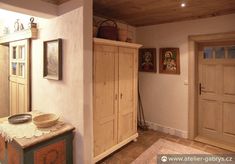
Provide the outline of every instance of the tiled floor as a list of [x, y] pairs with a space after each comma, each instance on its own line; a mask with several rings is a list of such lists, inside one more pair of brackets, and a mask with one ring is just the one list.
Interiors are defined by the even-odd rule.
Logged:
[[112, 154], [99, 162], [99, 164], [129, 164], [133, 161], [142, 153], [154, 143], [160, 139], [161, 138], [181, 144], [205, 151], [209, 153], [216, 154], [227, 154], [234, 153], [229, 151], [212, 146], [201, 143], [200, 142], [192, 141], [174, 136], [160, 132], [151, 130], [147, 130], [149, 131], [139, 131], [139, 136], [137, 142], [132, 142], [128, 144], [122, 148]]

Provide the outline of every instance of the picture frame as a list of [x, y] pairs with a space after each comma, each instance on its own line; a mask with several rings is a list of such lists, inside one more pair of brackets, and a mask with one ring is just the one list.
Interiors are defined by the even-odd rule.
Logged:
[[44, 56], [43, 74], [43, 76], [45, 79], [58, 80], [62, 80], [62, 39], [58, 39], [46, 41], [43, 42]]
[[180, 57], [179, 48], [160, 48], [159, 53], [159, 73], [172, 74], [180, 74]]
[[155, 73], [157, 72], [156, 61], [156, 48], [142, 48], [140, 49], [139, 50], [139, 71], [142, 72], [150, 72]]

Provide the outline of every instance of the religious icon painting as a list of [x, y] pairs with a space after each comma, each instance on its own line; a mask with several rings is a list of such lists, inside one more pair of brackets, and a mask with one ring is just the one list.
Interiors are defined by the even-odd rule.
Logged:
[[157, 71], [156, 66], [156, 48], [142, 48], [140, 49], [139, 50], [139, 71], [142, 72], [151, 72], [155, 73]]
[[180, 59], [179, 48], [160, 48], [159, 59], [159, 73], [174, 74], [180, 74]]

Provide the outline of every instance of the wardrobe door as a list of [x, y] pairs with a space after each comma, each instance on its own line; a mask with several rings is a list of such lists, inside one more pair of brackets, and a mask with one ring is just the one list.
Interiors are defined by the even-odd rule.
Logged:
[[117, 103], [118, 81], [117, 83], [118, 73], [117, 67], [118, 61], [118, 48], [114, 46], [109, 46], [94, 44], [94, 54], [93, 65], [94, 65], [93, 69], [94, 74], [93, 77], [94, 83], [93, 81], [94, 91], [94, 128], [94, 157], [100, 154], [117, 144]]
[[132, 48], [126, 48], [120, 47], [119, 50], [119, 107], [118, 132], [118, 141], [120, 142], [128, 138], [133, 135], [137, 132], [136, 117], [137, 87], [137, 50]]

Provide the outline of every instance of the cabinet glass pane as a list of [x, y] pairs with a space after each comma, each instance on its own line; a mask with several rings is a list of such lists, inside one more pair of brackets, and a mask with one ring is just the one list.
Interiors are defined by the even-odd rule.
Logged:
[[231, 46], [233, 47], [228, 47], [228, 58], [230, 58], [235, 59], [235, 46]]
[[17, 69], [17, 62], [16, 64], [15, 62], [11, 64], [11, 73], [12, 75], [16, 75]]
[[25, 63], [19, 63], [19, 76], [24, 77], [25, 67]]
[[215, 50], [215, 57], [216, 59], [225, 58], [225, 48], [223, 47], [216, 47]]
[[207, 48], [204, 48], [204, 59], [208, 59], [213, 58], [213, 48], [209, 47], [205, 47]]
[[25, 56], [25, 46], [20, 46], [19, 49], [19, 54], [18, 59], [24, 60]]
[[16, 59], [16, 47], [13, 47], [12, 55], [12, 59]]

